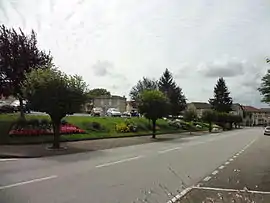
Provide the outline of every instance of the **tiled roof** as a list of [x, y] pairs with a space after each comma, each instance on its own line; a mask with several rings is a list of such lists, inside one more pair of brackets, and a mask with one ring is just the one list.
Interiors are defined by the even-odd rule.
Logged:
[[256, 108], [251, 106], [243, 106], [243, 110], [247, 112], [257, 112], [260, 110]]
[[191, 102], [191, 104], [193, 104], [196, 108], [197, 109], [211, 109], [211, 105], [209, 103], [203, 102]]

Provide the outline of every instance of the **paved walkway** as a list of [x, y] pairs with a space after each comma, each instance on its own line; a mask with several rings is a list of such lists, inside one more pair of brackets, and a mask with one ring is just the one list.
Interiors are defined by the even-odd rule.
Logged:
[[0, 158], [34, 158], [48, 156], [60, 155], [67, 154], [84, 152], [89, 151], [93, 151], [112, 148], [126, 146], [155, 142], [165, 141], [167, 140], [190, 136], [194, 136], [205, 134], [207, 132], [194, 132], [190, 135], [187, 131], [187, 133], [169, 134], [157, 135], [157, 139], [154, 140], [149, 136], [133, 137], [117, 138], [85, 141], [69, 142], [62, 143], [61, 145], [67, 149], [57, 150], [48, 150], [49, 144], [29, 145], [0, 145]]

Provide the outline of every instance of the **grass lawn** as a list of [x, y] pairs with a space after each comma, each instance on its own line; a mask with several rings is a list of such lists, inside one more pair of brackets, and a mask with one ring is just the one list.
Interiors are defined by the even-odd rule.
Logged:
[[[114, 137], [123, 137], [140, 135], [151, 134], [151, 123], [147, 119], [143, 118], [119, 118], [105, 117], [71, 116], [67, 116], [64, 120], [77, 126], [86, 131], [86, 134], [76, 134], [62, 135], [61, 137], [62, 141], [67, 141], [89, 139], [94, 139]], [[19, 116], [19, 114], [0, 114], [0, 131], [1, 133], [0, 142], [9, 143], [39, 143], [48, 142], [52, 141], [53, 136], [48, 135], [44, 136], [39, 136], [31, 137], [27, 136], [19, 137], [20, 136], [12, 137], [8, 136], [9, 129]], [[167, 121], [161, 119], [157, 121], [157, 134], [183, 132], [184, 130], [178, 130], [173, 127], [168, 125]], [[123, 123], [127, 120], [137, 126], [137, 132], [120, 133], [116, 131], [116, 125]], [[46, 118], [49, 120], [49, 116], [43, 115], [26, 115], [26, 119], [31, 119], [33, 118], [38, 119], [42, 119]], [[98, 123], [101, 127], [101, 129], [93, 129], [92, 124], [93, 122]]]

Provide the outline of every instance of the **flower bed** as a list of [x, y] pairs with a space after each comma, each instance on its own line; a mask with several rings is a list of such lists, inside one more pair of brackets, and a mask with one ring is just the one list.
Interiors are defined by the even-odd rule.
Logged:
[[[43, 126], [36, 126], [26, 125], [23, 127], [19, 126], [15, 124], [11, 130], [9, 131], [9, 135], [14, 136], [18, 135], [27, 136], [49, 135], [53, 135], [53, 131], [51, 125]], [[60, 134], [81, 134], [86, 132], [78, 127], [68, 123], [64, 123], [66, 124], [61, 124], [60, 130]]]

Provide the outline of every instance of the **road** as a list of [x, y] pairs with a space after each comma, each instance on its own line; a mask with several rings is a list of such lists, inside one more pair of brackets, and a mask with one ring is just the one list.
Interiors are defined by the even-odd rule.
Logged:
[[202, 180], [207, 181], [209, 174], [232, 158], [235, 154], [251, 145], [257, 140], [262, 138], [262, 128], [250, 128], [248, 129], [238, 130], [217, 134], [210, 134], [202, 136], [197, 136], [168, 141], [151, 143], [78, 154], [57, 156], [45, 158], [0, 161], [0, 202], [11, 203], [46, 203], [50, 202], [57, 203], [115, 203], [142, 202], [157, 203], [166, 202], [186, 188], [190, 186], [195, 185]]

